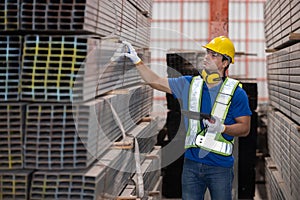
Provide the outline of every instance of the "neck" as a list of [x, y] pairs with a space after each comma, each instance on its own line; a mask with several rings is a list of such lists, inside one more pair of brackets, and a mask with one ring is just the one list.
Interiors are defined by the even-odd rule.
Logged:
[[224, 82], [223, 81], [223, 77], [221, 77], [222, 79], [220, 81], [213, 83], [206, 83], [208, 88], [212, 88], [222, 83], [220, 82]]
[[201, 73], [202, 78], [203, 78], [207, 85], [211, 85], [209, 86], [212, 87], [219, 84], [223, 79], [223, 75], [222, 77], [218, 72], [211, 72], [207, 70], [203, 69]]

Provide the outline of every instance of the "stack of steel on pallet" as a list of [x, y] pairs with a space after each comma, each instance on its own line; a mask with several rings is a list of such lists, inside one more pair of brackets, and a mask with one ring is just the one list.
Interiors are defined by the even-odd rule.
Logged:
[[271, 52], [267, 57], [268, 82], [269, 88], [270, 108], [268, 112], [268, 145], [270, 156], [266, 161], [266, 177], [268, 193], [270, 199], [299, 199], [300, 193], [298, 187], [300, 183], [299, 161], [300, 143], [300, 116], [299, 112], [300, 102], [300, 98], [299, 94], [300, 90], [300, 26], [300, 2], [295, 0], [289, 1], [267, 1], [265, 5], [265, 23], [267, 52]]
[[[91, 0], [6, 0], [0, 3], [0, 33], [0, 100], [0, 174], [0, 199], [89, 199], [122, 198], [121, 191], [135, 179], [136, 166], [149, 162], [147, 155], [152, 155], [156, 145], [157, 121], [148, 117], [152, 106], [153, 91], [150, 87], [143, 84], [137, 70], [130, 60], [123, 57], [111, 63], [111, 59], [122, 44], [117, 42], [124, 40], [131, 42], [145, 62], [149, 61], [150, 55], [148, 48], [150, 40], [149, 30], [152, 5], [152, 0], [137, 1], [133, 0], [113, 1]], [[156, 156], [157, 162], [153, 160], [155, 166], [144, 171], [145, 198], [159, 186], [159, 172], [160, 156]], [[129, 135], [130, 141], [137, 138], [141, 158], [139, 163], [134, 162], [138, 147], [132, 145], [120, 146], [113, 148], [115, 144], [123, 144], [124, 132]], [[147, 173], [154, 174], [149, 184]]]

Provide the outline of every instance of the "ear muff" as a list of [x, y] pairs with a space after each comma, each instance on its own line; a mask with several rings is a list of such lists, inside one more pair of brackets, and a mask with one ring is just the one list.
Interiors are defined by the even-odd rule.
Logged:
[[220, 73], [214, 72], [210, 72], [204, 69], [203, 69], [201, 73], [201, 75], [204, 81], [209, 84], [213, 84], [218, 83], [221, 79], [220, 75], [218, 74]]

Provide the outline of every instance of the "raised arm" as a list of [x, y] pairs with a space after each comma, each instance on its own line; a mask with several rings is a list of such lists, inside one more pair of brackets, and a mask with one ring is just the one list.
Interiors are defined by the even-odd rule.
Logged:
[[125, 53], [124, 56], [128, 57], [136, 66], [143, 80], [153, 88], [163, 92], [170, 93], [171, 93], [171, 90], [169, 86], [168, 79], [163, 77], [161, 77], [154, 72], [142, 62], [142, 61], [138, 56], [135, 50], [131, 44], [125, 41], [122, 43], [127, 46], [128, 49], [128, 53]]

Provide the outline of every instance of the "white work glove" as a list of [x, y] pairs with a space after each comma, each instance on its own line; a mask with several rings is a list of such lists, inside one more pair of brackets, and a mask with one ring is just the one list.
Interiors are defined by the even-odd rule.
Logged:
[[207, 132], [216, 133], [223, 133], [225, 130], [225, 125], [221, 123], [220, 119], [219, 118], [214, 116], [213, 119], [214, 120], [203, 119], [203, 123], [207, 128]]
[[127, 57], [135, 64], [139, 64], [137, 63], [141, 62], [141, 59], [140, 59], [132, 45], [128, 42], [127, 41], [123, 41], [123, 45], [124, 43], [127, 47], [128, 48], [128, 52], [124, 54]]

